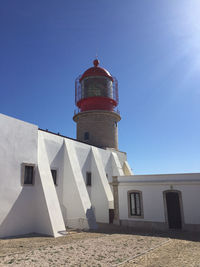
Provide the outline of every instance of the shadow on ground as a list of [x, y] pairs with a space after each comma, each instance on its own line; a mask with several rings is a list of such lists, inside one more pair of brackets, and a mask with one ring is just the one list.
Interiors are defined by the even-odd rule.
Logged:
[[[113, 235], [114, 234], [122, 234], [129, 235], [144, 236], [159, 237], [175, 239], [191, 241], [196, 242], [200, 242], [200, 232], [193, 232], [178, 230], [170, 230], [166, 232], [152, 231], [145, 231], [133, 228], [134, 227], [128, 227], [110, 224], [108, 224], [98, 223], [98, 228], [93, 230], [86, 231], [82, 231], [77, 229], [71, 229], [67, 228], [67, 232], [70, 234], [77, 233], [81, 233], [87, 232], [101, 234]], [[19, 239], [38, 238], [43, 240], [44, 241], [47, 239], [54, 239], [55, 241], [61, 238], [66, 238], [70, 235], [66, 235], [62, 237], [54, 238], [46, 235], [35, 233], [29, 233], [31, 234], [27, 234], [18, 236], [13, 236], [5, 238], [0, 238], [0, 240]]]
[[98, 223], [98, 229], [94, 230], [90, 230], [90, 232], [96, 233], [111, 234], [121, 234], [138, 235], [143, 236], [162, 237], [166, 237], [174, 239], [186, 240], [189, 241], [200, 242], [200, 232], [192, 232], [180, 230], [172, 230], [172, 229], [165, 232], [153, 231], [145, 231], [133, 228], [134, 227], [128, 227], [110, 224], [108, 224]]

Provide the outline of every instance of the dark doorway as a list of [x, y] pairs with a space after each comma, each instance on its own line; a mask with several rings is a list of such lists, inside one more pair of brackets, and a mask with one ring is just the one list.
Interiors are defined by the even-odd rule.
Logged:
[[174, 229], [181, 229], [182, 225], [181, 220], [181, 216], [180, 205], [179, 196], [178, 192], [167, 192], [166, 194], [166, 198], [167, 212], [169, 228]]
[[109, 209], [109, 223], [112, 224], [114, 219], [114, 209]]

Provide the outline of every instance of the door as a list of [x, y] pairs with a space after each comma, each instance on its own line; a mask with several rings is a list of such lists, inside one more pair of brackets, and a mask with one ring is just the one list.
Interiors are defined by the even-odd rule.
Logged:
[[179, 196], [178, 192], [168, 192], [167, 191], [166, 196], [167, 212], [169, 228], [174, 229], [181, 229], [182, 225], [181, 218], [181, 214], [180, 205]]
[[109, 223], [112, 224], [113, 224], [114, 216], [114, 209], [109, 209]]

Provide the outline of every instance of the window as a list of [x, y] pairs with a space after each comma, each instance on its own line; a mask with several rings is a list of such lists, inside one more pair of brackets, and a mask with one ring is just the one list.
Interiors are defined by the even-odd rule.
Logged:
[[91, 186], [91, 172], [87, 172], [86, 175], [86, 186]]
[[53, 169], [52, 168], [51, 172], [54, 184], [55, 185], [57, 185], [57, 170]]
[[34, 166], [35, 165], [31, 164], [22, 163], [22, 175], [21, 177], [22, 185], [33, 185], [34, 183]]
[[133, 192], [129, 192], [128, 196], [129, 206], [129, 215], [132, 216], [142, 216], [142, 193], [138, 191], [135, 192], [131, 191]]
[[89, 132], [85, 132], [84, 135], [84, 140], [89, 140]]

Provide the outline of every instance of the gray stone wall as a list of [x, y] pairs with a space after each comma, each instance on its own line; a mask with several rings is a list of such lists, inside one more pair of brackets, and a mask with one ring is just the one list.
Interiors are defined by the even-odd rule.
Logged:
[[[118, 129], [117, 125], [118, 121], [120, 121], [121, 118], [119, 114], [111, 111], [104, 111], [98, 110], [96, 111], [91, 111], [81, 112], [77, 114], [73, 117], [73, 119], [77, 124], [77, 140], [86, 142], [87, 143], [91, 145], [93, 145], [104, 148], [108, 147], [118, 149]], [[85, 132], [89, 132], [89, 139], [87, 140], [84, 139]]]

